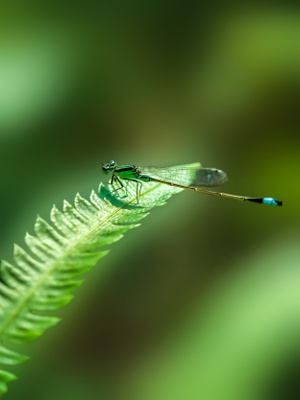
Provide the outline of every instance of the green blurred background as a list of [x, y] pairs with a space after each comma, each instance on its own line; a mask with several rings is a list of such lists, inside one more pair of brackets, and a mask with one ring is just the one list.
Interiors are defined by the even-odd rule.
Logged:
[[174, 197], [167, 206], [153, 210], [141, 227], [128, 233], [89, 274], [70, 305], [58, 312], [63, 321], [30, 345], [15, 347], [31, 357], [30, 361], [10, 369], [20, 377], [18, 382], [10, 384], [7, 400], [26, 399], [35, 400], [102, 399], [107, 400], [206, 399], [300, 399], [300, 348], [299, 344], [300, 322], [299, 172], [300, 168], [299, 105], [300, 71], [300, 10], [288, 1], [263, 6], [258, 2], [229, 3], [155, 0], [131, 2], [59, 2], [45, 3], [16, 1], [1, 5], [0, 28], [0, 257], [12, 262], [13, 242], [23, 245], [25, 231], [32, 232], [36, 214], [48, 219], [53, 202], [60, 208], [64, 199], [72, 201], [77, 190], [85, 197], [102, 180], [101, 163], [113, 159], [120, 163], [165, 166], [201, 161], [202, 165], [224, 169], [230, 178], [223, 191], [253, 196], [272, 196], [283, 201], [283, 208], [245, 204], [186, 192]]

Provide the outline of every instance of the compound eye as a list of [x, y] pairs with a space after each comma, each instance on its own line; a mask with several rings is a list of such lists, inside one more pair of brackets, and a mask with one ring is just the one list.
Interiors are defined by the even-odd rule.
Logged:
[[102, 166], [102, 170], [104, 173], [108, 173], [109, 172], [109, 168], [108, 164], [105, 164]]
[[116, 164], [115, 161], [111, 160], [109, 164], [111, 165], [109, 166], [114, 166]]

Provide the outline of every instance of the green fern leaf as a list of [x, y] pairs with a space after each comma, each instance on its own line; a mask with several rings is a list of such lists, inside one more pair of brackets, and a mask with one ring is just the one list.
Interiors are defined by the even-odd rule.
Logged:
[[[52, 226], [38, 216], [34, 227], [35, 235], [26, 234], [25, 239], [29, 252], [15, 244], [14, 251], [15, 266], [5, 261], [1, 261], [0, 298], [0, 364], [13, 365], [25, 361], [28, 357], [9, 350], [5, 347], [11, 342], [22, 343], [36, 339], [48, 328], [54, 325], [60, 320], [55, 317], [42, 315], [38, 313], [50, 310], [55, 310], [69, 303], [73, 296], [71, 292], [83, 283], [75, 278], [86, 272], [100, 260], [108, 251], [98, 250], [103, 247], [119, 240], [127, 230], [137, 227], [140, 220], [146, 216], [151, 208], [165, 204], [167, 199], [182, 189], [160, 184], [150, 183], [144, 186], [144, 191], [141, 195], [139, 204], [136, 203], [136, 191], [135, 184], [130, 182], [127, 188], [127, 197], [111, 192], [109, 185], [100, 184], [98, 196], [93, 190], [88, 201], [77, 194], [74, 203], [74, 207], [65, 201], [62, 212], [53, 206], [50, 217], [52, 222]], [[17, 378], [10, 373], [0, 370], [0, 395], [7, 391], [6, 383]]]

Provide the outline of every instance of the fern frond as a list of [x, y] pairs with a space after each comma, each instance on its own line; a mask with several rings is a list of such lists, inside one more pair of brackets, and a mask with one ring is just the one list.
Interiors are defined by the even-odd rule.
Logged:
[[[150, 183], [144, 186], [144, 191], [141, 195], [139, 204], [136, 204], [136, 191], [135, 184], [130, 182], [127, 188], [127, 197], [122, 197], [113, 193], [108, 185], [101, 184], [99, 188], [99, 194], [92, 192], [88, 201], [77, 194], [73, 206], [65, 201], [61, 212], [53, 205], [50, 217], [53, 226], [38, 216], [34, 228], [35, 236], [26, 233], [25, 240], [28, 248], [27, 252], [16, 244], [14, 248], [14, 265], [2, 260], [1, 264], [0, 289], [0, 364], [13, 365], [25, 361], [28, 357], [9, 350], [5, 347], [11, 342], [22, 343], [36, 339], [48, 328], [56, 324], [59, 318], [38, 314], [45, 311], [55, 310], [67, 304], [73, 298], [72, 291], [81, 285], [82, 281], [75, 278], [86, 272], [109, 252], [99, 249], [119, 240], [127, 230], [137, 227], [140, 220], [146, 216], [151, 208], [165, 204], [166, 200], [181, 189], [159, 184]], [[10, 373], [0, 370], [0, 395], [7, 391], [6, 383], [17, 378]]]

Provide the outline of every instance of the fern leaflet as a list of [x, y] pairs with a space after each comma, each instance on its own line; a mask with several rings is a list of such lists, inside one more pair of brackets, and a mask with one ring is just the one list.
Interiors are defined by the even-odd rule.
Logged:
[[[29, 252], [15, 244], [14, 250], [14, 266], [2, 259], [0, 274], [0, 364], [13, 365], [26, 361], [28, 357], [5, 348], [9, 342], [22, 343], [36, 339], [48, 328], [54, 325], [60, 320], [56, 317], [38, 314], [41, 312], [55, 310], [69, 303], [73, 296], [72, 291], [81, 285], [82, 281], [75, 278], [86, 272], [108, 253], [108, 250], [98, 250], [119, 240], [127, 230], [137, 227], [140, 220], [148, 215], [148, 211], [155, 206], [164, 205], [167, 199], [183, 189], [154, 183], [148, 183], [140, 197], [140, 203], [136, 205], [136, 191], [135, 184], [130, 182], [127, 187], [127, 196], [116, 195], [107, 184], [100, 184], [98, 195], [93, 190], [88, 201], [77, 194], [75, 199], [73, 207], [65, 200], [62, 211], [53, 206], [50, 216], [53, 226], [38, 216], [34, 227], [35, 235], [26, 234], [25, 239]], [[0, 369], [0, 395], [7, 391], [7, 382], [16, 379], [15, 375]]]

